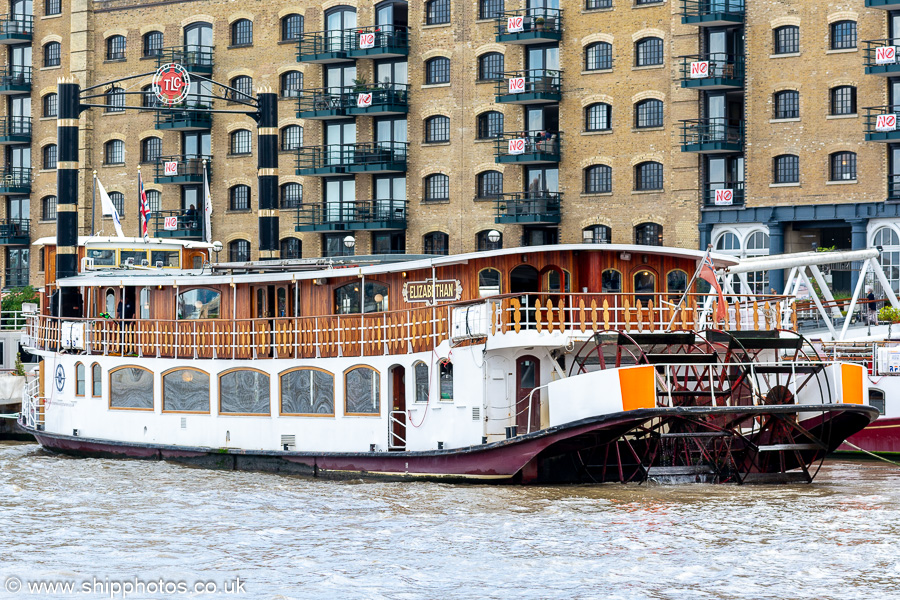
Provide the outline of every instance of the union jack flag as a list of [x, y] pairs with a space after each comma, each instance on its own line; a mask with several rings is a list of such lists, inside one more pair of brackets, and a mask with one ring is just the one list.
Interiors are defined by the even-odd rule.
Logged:
[[138, 177], [139, 181], [139, 204], [142, 236], [145, 242], [148, 241], [149, 236], [148, 231], [148, 224], [150, 212], [140, 169]]

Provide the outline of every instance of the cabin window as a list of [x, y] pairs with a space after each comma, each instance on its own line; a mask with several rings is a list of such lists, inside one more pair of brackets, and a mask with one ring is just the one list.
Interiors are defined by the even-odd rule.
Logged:
[[655, 274], [648, 270], [641, 270], [634, 273], [633, 278], [633, 290], [636, 301], [640, 301], [645, 306], [653, 300], [653, 294], [656, 290]]
[[95, 266], [116, 266], [116, 251], [112, 249], [89, 249], [87, 252], [87, 257], [93, 259]]
[[683, 294], [687, 288], [688, 277], [686, 272], [682, 270], [677, 269], [670, 271], [667, 275], [667, 291], [671, 293]]
[[225, 414], [270, 415], [269, 376], [261, 371], [250, 369], [236, 369], [225, 373], [220, 376], [219, 386], [220, 392], [220, 413]]
[[622, 293], [622, 277], [619, 271], [612, 269], [606, 269], [601, 274], [601, 293]]
[[171, 370], [163, 374], [162, 380], [163, 386], [163, 411], [209, 413], [210, 409], [210, 378], [208, 373], [192, 368], [182, 368]]
[[423, 362], [420, 361], [415, 363], [414, 367], [415, 383], [415, 402], [423, 403], [427, 403], [429, 398], [429, 370], [427, 365]]
[[164, 251], [156, 250], [151, 253], [151, 266], [157, 267], [161, 265], [157, 264], [162, 262], [161, 266], [165, 268], [167, 267], [176, 268], [180, 267], [179, 255], [179, 251], [175, 250], [166, 250]]
[[[547, 273], [547, 289], [551, 292], [560, 292], [560, 277], [559, 272], [555, 270], [552, 270]], [[569, 293], [571, 290], [571, 277], [569, 271], [563, 270], [565, 281], [565, 293]]]
[[334, 377], [332, 373], [318, 369], [306, 368], [300, 368], [283, 373], [280, 377], [281, 385], [280, 410], [281, 414], [300, 415], [334, 415]]
[[439, 368], [440, 400], [453, 400], [453, 365], [451, 361], [445, 359], [439, 362]]
[[108, 288], [105, 295], [105, 312], [111, 316], [115, 316], [116, 312], [116, 297], [115, 292], [112, 288]]
[[102, 369], [98, 363], [94, 363], [92, 366], [92, 397], [100, 397], [102, 394]]
[[177, 319], [212, 319], [219, 318], [220, 314], [220, 304], [221, 294], [214, 290], [203, 288], [197, 288], [182, 293], [177, 296]]
[[376, 415], [380, 414], [380, 376], [379, 372], [368, 367], [355, 367], [345, 372], [345, 414]]
[[139, 266], [142, 264], [141, 260], [147, 260], [147, 251], [129, 250], [121, 250], [120, 252], [119, 265], [125, 265], [128, 259], [133, 259], [133, 264]]
[[278, 287], [276, 293], [276, 316], [279, 317], [293, 316], [292, 311], [292, 307], [288, 305], [287, 289], [283, 287]]
[[479, 283], [479, 293], [481, 298], [501, 294], [501, 272], [493, 268], [487, 268], [481, 270], [478, 275]]
[[[388, 286], [378, 282], [366, 282], [363, 287], [360, 280], [335, 289], [335, 314], [351, 314], [377, 312], [388, 310]], [[364, 288], [362, 301], [364, 310], [360, 310], [360, 287]]]
[[150, 318], [150, 300], [151, 288], [145, 287], [140, 289], [139, 304], [139, 314], [141, 319], [146, 319]]
[[870, 406], [878, 409], [880, 415], [885, 415], [885, 393], [881, 390], [874, 388], [869, 388], [869, 404]]
[[85, 396], [86, 380], [86, 372], [85, 365], [79, 362], [75, 365], [76, 379], [76, 396]]
[[125, 366], [112, 370], [109, 376], [109, 408], [135, 409], [142, 410], [154, 410], [154, 380], [152, 372], [140, 367]]

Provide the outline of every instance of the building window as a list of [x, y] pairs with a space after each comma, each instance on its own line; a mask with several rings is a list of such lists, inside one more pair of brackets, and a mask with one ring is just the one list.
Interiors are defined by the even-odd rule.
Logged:
[[449, 237], [447, 234], [440, 232], [431, 232], [423, 235], [423, 251], [425, 254], [440, 255], [449, 255]]
[[777, 28], [774, 31], [774, 54], [784, 54], [799, 53], [799, 27], [790, 25]]
[[428, 143], [450, 142], [449, 131], [450, 120], [449, 117], [439, 115], [430, 117], [425, 120], [425, 132], [424, 141]]
[[[891, 227], [882, 227], [875, 231], [873, 239], [872, 246], [878, 246], [882, 247], [882, 251], [879, 257], [879, 261], [890, 284], [895, 293], [900, 292], [900, 235]], [[879, 297], [885, 292], [880, 290]]]
[[[479, 274], [479, 289], [481, 293], [481, 297], [484, 297], [485, 287], [490, 287], [497, 290], [490, 295], [499, 294], [500, 280], [499, 271], [492, 269], [483, 269]], [[476, 242], [477, 250], [482, 251], [497, 250], [503, 248], [502, 239], [502, 233], [496, 242], [492, 242], [489, 238], [490, 233], [494, 230], [485, 230], [476, 233]], [[483, 284], [488, 283], [488, 285]]]
[[636, 66], [663, 65], [663, 43], [662, 39], [654, 37], [648, 37], [637, 41], [635, 45], [635, 62]]
[[854, 21], [841, 21], [831, 24], [831, 49], [855, 49], [857, 46], [857, 23]]
[[162, 33], [158, 31], [153, 31], [146, 33], [143, 37], [143, 57], [155, 57], [161, 55], [164, 42], [164, 38]]
[[584, 192], [588, 194], [609, 193], [612, 191], [611, 179], [611, 167], [604, 165], [593, 165], [588, 167], [584, 171]]
[[107, 113], [119, 113], [125, 111], [126, 98], [124, 89], [117, 87], [113, 87], [106, 93], [106, 102], [109, 106], [105, 109]]
[[57, 169], [57, 144], [49, 144], [43, 148], [43, 169]]
[[799, 157], [796, 155], [791, 155], [779, 155], [774, 158], [773, 173], [773, 182], [777, 184], [784, 183], [799, 183]]
[[505, 9], [504, 0], [479, 0], [479, 19], [489, 19], [502, 18]]
[[304, 23], [303, 16], [296, 14], [289, 14], [282, 18], [281, 23], [281, 29], [282, 41], [294, 41], [299, 40], [303, 31]]
[[441, 84], [450, 82], [450, 62], [449, 58], [443, 57], [436, 57], [426, 61], [426, 84]]
[[113, 35], [107, 39], [107, 54], [106, 59], [112, 61], [121, 60], [125, 60], [126, 44], [126, 40], [125, 36], [119, 35]]
[[635, 167], [635, 174], [634, 189], [638, 191], [659, 190], [663, 190], [663, 165], [658, 162], [649, 161], [637, 164]]
[[43, 198], [41, 203], [42, 209], [41, 219], [44, 221], [55, 221], [57, 217], [57, 196], [47, 196]]
[[775, 93], [774, 98], [774, 119], [780, 119], [799, 118], [799, 92], [794, 90], [786, 90]]
[[58, 95], [55, 93], [49, 93], [44, 96], [42, 102], [42, 117], [58, 117]]
[[156, 212], [160, 211], [161, 207], [161, 193], [157, 190], [145, 190], [145, 192], [147, 199], [148, 208], [150, 212]]
[[663, 127], [663, 102], [656, 99], [648, 99], [638, 102], [635, 106], [635, 127], [640, 128]]
[[449, 201], [449, 176], [442, 174], [433, 174], [426, 177], [424, 182], [425, 186], [425, 201]]
[[856, 168], [857, 160], [856, 162], [857, 155], [853, 152], [838, 152], [830, 155], [830, 177], [831, 181], [843, 181], [856, 180], [857, 174]]
[[635, 244], [641, 245], [658, 246], [663, 246], [663, 230], [661, 225], [654, 223], [643, 223], [638, 225], [634, 228], [635, 240]]
[[491, 170], [480, 173], [477, 178], [477, 197], [480, 199], [495, 199], [500, 197], [503, 193], [503, 173]]
[[583, 232], [583, 243], [606, 244], [611, 243], [611, 228], [604, 225], [595, 225], [584, 228]]
[[604, 103], [589, 104], [585, 109], [585, 131], [602, 131], [611, 129], [611, 106]]
[[232, 241], [229, 245], [229, 262], [248, 262], [250, 259], [250, 242], [242, 239]]
[[291, 151], [298, 150], [303, 144], [303, 128], [298, 125], [288, 125], [281, 129], [281, 151]]
[[450, 23], [450, 0], [430, 0], [425, 3], [425, 24], [430, 25]]
[[587, 45], [584, 51], [584, 70], [589, 71], [612, 69], [612, 48], [611, 44], [604, 42], [598, 42]]
[[45, 0], [45, 15], [54, 15], [61, 14], [61, 0]]
[[236, 185], [229, 189], [229, 208], [233, 211], [250, 211], [250, 187], [246, 185]]
[[498, 137], [503, 132], [504, 122], [504, 114], [496, 111], [488, 111], [477, 116], [477, 135], [478, 139], [490, 139]]
[[230, 99], [247, 102], [252, 100], [252, 92], [253, 82], [251, 77], [247, 76], [238, 76], [231, 80], [230, 85], [234, 90], [229, 90], [230, 94], [229, 95]]
[[161, 138], [155, 137], [149, 137], [141, 141], [141, 163], [154, 163], [161, 155], [161, 147], [162, 145]]
[[612, 0], [585, 0], [585, 10], [594, 10], [612, 8]]
[[46, 67], [60, 66], [61, 62], [61, 46], [59, 42], [50, 42], [43, 46], [43, 66]]
[[111, 165], [116, 164], [124, 164], [124, 142], [121, 140], [111, 140], [105, 144], [105, 164]]
[[303, 186], [298, 183], [292, 182], [283, 184], [280, 191], [280, 208], [285, 209], [298, 208], [302, 202], [303, 198]]
[[234, 131], [231, 135], [231, 155], [245, 155], [251, 153], [251, 134], [250, 130], [242, 130]]
[[161, 107], [162, 105], [155, 93], [155, 88], [152, 84], [142, 88], [143, 94], [141, 98], [143, 107]]
[[504, 63], [504, 55], [497, 52], [492, 52], [481, 55], [478, 59], [478, 80], [485, 81], [503, 79]]
[[124, 194], [118, 191], [114, 191], [109, 193], [109, 197], [113, 205], [118, 213], [120, 219], [125, 219], [124, 202]]
[[739, 256], [741, 247], [739, 238], [733, 233], [729, 232], [725, 232], [718, 237], [715, 247], [717, 251]]
[[281, 94], [282, 98], [295, 98], [300, 96], [303, 88], [303, 74], [298, 71], [289, 71], [281, 75]]
[[253, 22], [247, 19], [240, 19], [233, 23], [231, 27], [232, 36], [231, 41], [232, 46], [248, 46], [253, 44]]
[[831, 89], [830, 94], [830, 107], [832, 115], [849, 115], [856, 114], [857, 110], [856, 103], [856, 87], [852, 86], [839, 86]]
[[283, 238], [280, 243], [280, 258], [285, 259], [298, 259], [302, 257], [301, 247], [302, 248], [301, 240], [294, 238]]

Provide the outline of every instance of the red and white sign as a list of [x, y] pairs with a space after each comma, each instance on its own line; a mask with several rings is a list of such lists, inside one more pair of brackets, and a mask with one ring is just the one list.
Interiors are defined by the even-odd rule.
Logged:
[[507, 18], [507, 29], [508, 33], [513, 33], [522, 32], [524, 29], [524, 16], [512, 16]]
[[882, 115], [877, 115], [875, 130], [881, 132], [893, 131], [897, 130], [897, 114], [884, 114]]
[[152, 80], [152, 89], [157, 99], [165, 106], [171, 106], [184, 100], [187, 96], [190, 89], [190, 77], [187, 71], [181, 64], [169, 63], [159, 67], [155, 73]]
[[516, 138], [508, 141], [508, 154], [513, 155], [519, 155], [524, 154], [525, 150], [525, 140], [521, 138]]
[[897, 62], [896, 57], [896, 46], [886, 46], [884, 47], [879, 47], [875, 49], [875, 64], [893, 64]]
[[733, 205], [733, 189], [717, 189], [715, 191], [714, 204], [718, 206], [727, 205]]
[[174, 161], [170, 162], [164, 162], [164, 176], [178, 176], [178, 163]]
[[357, 107], [362, 108], [367, 108], [372, 106], [373, 96], [374, 95], [370, 92], [366, 93], [359, 93], [357, 99]]
[[710, 65], [709, 61], [699, 61], [695, 62], [690, 62], [690, 78], [705, 78], [709, 77], [709, 69]]
[[359, 45], [361, 49], [369, 49], [374, 48], [375, 44], [375, 33], [360, 33]]
[[164, 230], [177, 230], [178, 226], [177, 225], [177, 216], [167, 216], [164, 220]]
[[515, 77], [508, 80], [508, 90], [510, 94], [519, 93], [524, 93], [525, 89], [525, 77]]

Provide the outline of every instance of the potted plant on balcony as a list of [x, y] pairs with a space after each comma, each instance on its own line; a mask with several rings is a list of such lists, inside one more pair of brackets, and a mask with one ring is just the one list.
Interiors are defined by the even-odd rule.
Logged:
[[354, 78], [353, 81], [353, 92], [365, 92], [368, 86], [367, 81], [363, 78]]
[[536, 31], [542, 31], [544, 30], [545, 22], [545, 18], [541, 16], [539, 16], [534, 19], [535, 27]]

